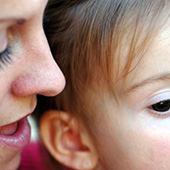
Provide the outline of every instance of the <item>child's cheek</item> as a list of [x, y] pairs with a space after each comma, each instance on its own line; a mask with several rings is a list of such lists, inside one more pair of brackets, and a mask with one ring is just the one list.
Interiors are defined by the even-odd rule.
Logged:
[[151, 144], [149, 151], [149, 159], [152, 163], [157, 164], [158, 168], [159, 166], [161, 167], [165, 167], [169, 169], [170, 169], [170, 133], [169, 136], [168, 136], [164, 134], [165, 135], [161, 135], [153, 138], [151, 140], [150, 146]]
[[[158, 139], [156, 143], [155, 141], [154, 153], [158, 159], [159, 157], [160, 161], [162, 159], [166, 159], [166, 157], [169, 161], [170, 159], [170, 139], [162, 138], [163, 139]], [[169, 162], [170, 164], [170, 161]]]

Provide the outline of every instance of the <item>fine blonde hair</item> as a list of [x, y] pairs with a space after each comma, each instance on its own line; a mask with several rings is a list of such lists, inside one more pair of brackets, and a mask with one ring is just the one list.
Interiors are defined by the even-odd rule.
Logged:
[[[109, 90], [115, 94], [116, 83], [122, 78], [124, 78], [135, 68], [142, 58], [158, 33], [167, 20], [169, 8], [169, 0], [73, 0], [71, 1], [63, 0], [51, 1], [47, 9], [48, 22], [45, 26], [46, 33], [51, 47], [52, 52], [56, 61], [66, 77], [66, 87], [60, 95], [51, 99], [49, 107], [56, 109], [68, 111], [78, 116], [86, 114], [88, 106], [83, 105], [84, 95], [92, 83], [100, 84], [100, 82], [104, 82]], [[123, 68], [121, 67], [122, 57], [124, 58]]]

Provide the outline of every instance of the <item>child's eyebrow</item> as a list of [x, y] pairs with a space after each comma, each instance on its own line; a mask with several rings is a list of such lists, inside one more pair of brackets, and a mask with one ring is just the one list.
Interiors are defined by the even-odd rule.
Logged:
[[166, 72], [168, 73], [158, 74], [160, 75], [155, 75], [144, 80], [136, 84], [131, 86], [131, 87], [126, 90], [126, 93], [130, 93], [137, 90], [138, 89], [142, 87], [147, 85], [148, 84], [155, 83], [153, 82], [160, 81], [165, 81], [170, 80], [170, 72]]

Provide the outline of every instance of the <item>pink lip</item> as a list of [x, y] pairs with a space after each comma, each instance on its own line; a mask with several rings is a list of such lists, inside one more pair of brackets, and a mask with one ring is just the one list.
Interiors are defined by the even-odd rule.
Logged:
[[31, 131], [30, 126], [27, 120], [27, 118], [24, 118], [18, 121], [18, 125], [17, 129], [15, 133], [11, 135], [0, 135], [0, 145], [2, 145], [6, 147], [7, 148], [17, 151], [24, 149], [24, 148], [30, 141], [30, 135]]

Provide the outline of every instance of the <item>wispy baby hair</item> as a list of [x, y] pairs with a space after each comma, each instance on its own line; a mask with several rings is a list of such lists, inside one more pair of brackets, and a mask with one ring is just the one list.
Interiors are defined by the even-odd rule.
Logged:
[[104, 83], [111, 92], [115, 95], [116, 83], [121, 79], [126, 77], [137, 65], [145, 54], [149, 46], [157, 35], [169, 16], [169, 6], [170, 2], [167, 0], [71, 0], [60, 0], [58, 1], [51, 1], [48, 7], [47, 14], [49, 21], [45, 28], [52, 50], [54, 57], [65, 75], [67, 84], [64, 92], [56, 98], [55, 105], [58, 109], [68, 110], [74, 113], [86, 112], [84, 101], [84, 96], [88, 87], [95, 83], [97, 85]]

